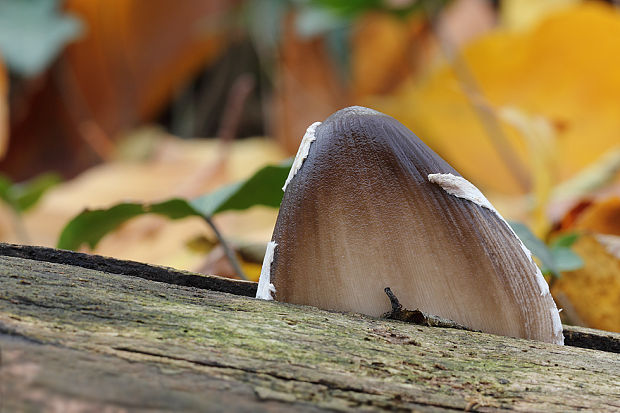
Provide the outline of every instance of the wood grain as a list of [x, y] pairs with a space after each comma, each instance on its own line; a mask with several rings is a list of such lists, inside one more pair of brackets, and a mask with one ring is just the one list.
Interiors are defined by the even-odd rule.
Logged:
[[[257, 300], [231, 294], [160, 282], [134, 276], [100, 271], [66, 263], [56, 263], [0, 255], [0, 411], [254, 411], [381, 410], [451, 411], [458, 410], [576, 411], [581, 409], [612, 412], [620, 410], [620, 361], [618, 354], [451, 329], [421, 326], [351, 314], [321, 311], [316, 308]], [[612, 340], [619, 340], [618, 334], [608, 333]]]

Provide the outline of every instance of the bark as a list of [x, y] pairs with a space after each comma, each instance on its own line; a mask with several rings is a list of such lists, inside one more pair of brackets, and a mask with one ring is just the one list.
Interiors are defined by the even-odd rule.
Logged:
[[322, 311], [315, 308], [263, 301], [219, 291], [248, 292], [248, 284], [93, 256], [27, 247], [0, 246], [0, 411], [244, 411], [393, 410], [442, 411], [460, 410], [575, 411], [579, 410], [614, 411], [620, 410], [620, 358], [617, 353], [620, 334], [572, 328], [568, 333], [578, 345], [605, 349], [609, 351], [548, 344], [455, 329], [423, 326], [351, 314]]

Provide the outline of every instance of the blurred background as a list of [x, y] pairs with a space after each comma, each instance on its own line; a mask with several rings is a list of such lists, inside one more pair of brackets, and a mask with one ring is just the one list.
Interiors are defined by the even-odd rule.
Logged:
[[[266, 164], [275, 164], [294, 155], [307, 126], [348, 105], [363, 105], [382, 111], [402, 122], [484, 192], [505, 217], [528, 226], [532, 239], [543, 244], [537, 258], [548, 254], [557, 266], [547, 277], [565, 322], [620, 332], [620, 10], [615, 2], [566, 0], [182, 0], [0, 0], [0, 198], [0, 241], [56, 247], [66, 223], [86, 209], [109, 208], [123, 201], [158, 202], [174, 198], [192, 199], [248, 177]], [[82, 244], [83, 251], [207, 273], [237, 275], [213, 229], [197, 216], [174, 221], [149, 213], [116, 226], [92, 248]], [[278, 210], [256, 205], [242, 212], [228, 211], [213, 216], [213, 222], [234, 253], [247, 277], [257, 281], [265, 245], [270, 238]]]

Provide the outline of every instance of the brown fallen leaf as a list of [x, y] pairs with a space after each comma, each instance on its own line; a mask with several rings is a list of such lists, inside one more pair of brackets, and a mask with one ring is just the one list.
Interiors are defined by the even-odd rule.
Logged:
[[329, 56], [325, 40], [321, 37], [303, 38], [298, 34], [294, 24], [295, 15], [291, 14], [283, 22], [283, 30], [276, 71], [277, 75], [274, 87], [273, 110], [273, 134], [289, 154], [295, 154], [308, 126], [319, 119], [324, 119], [336, 110], [346, 105], [348, 101], [347, 91], [338, 75], [333, 63]]
[[425, 63], [434, 46], [429, 26], [425, 19], [418, 15], [414, 15], [407, 18], [399, 18], [390, 13], [375, 12], [366, 14], [355, 22], [351, 43], [351, 69], [352, 83], [351, 87], [354, 95], [357, 99], [362, 99], [372, 95], [387, 94], [396, 89], [408, 76], [417, 72], [423, 62]]
[[226, 28], [222, 23], [224, 18], [240, 1], [187, 0], [171, 6], [167, 0], [152, 0], [147, 3], [137, 0], [69, 0], [66, 4], [66, 9], [77, 14], [88, 26], [87, 36], [68, 48], [65, 57], [85, 104], [93, 117], [107, 133], [112, 133], [133, 125], [136, 120], [144, 121], [152, 117], [163, 105], [174, 91], [207, 62], [213, 59], [227, 43]]

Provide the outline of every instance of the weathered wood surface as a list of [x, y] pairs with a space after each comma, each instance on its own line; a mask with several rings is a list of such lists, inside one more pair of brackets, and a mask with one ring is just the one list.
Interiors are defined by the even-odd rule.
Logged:
[[[573, 411], [620, 411], [620, 357], [617, 353], [548, 344], [451, 329], [425, 327], [351, 314], [332, 313], [312, 308], [262, 301], [225, 293], [153, 281], [153, 277], [138, 277], [99, 271], [67, 263], [54, 263], [6, 255], [0, 257], [0, 412], [29, 411], [233, 411], [398, 410], [437, 411], [462, 410]], [[610, 345], [619, 342], [618, 334], [605, 334]]]

